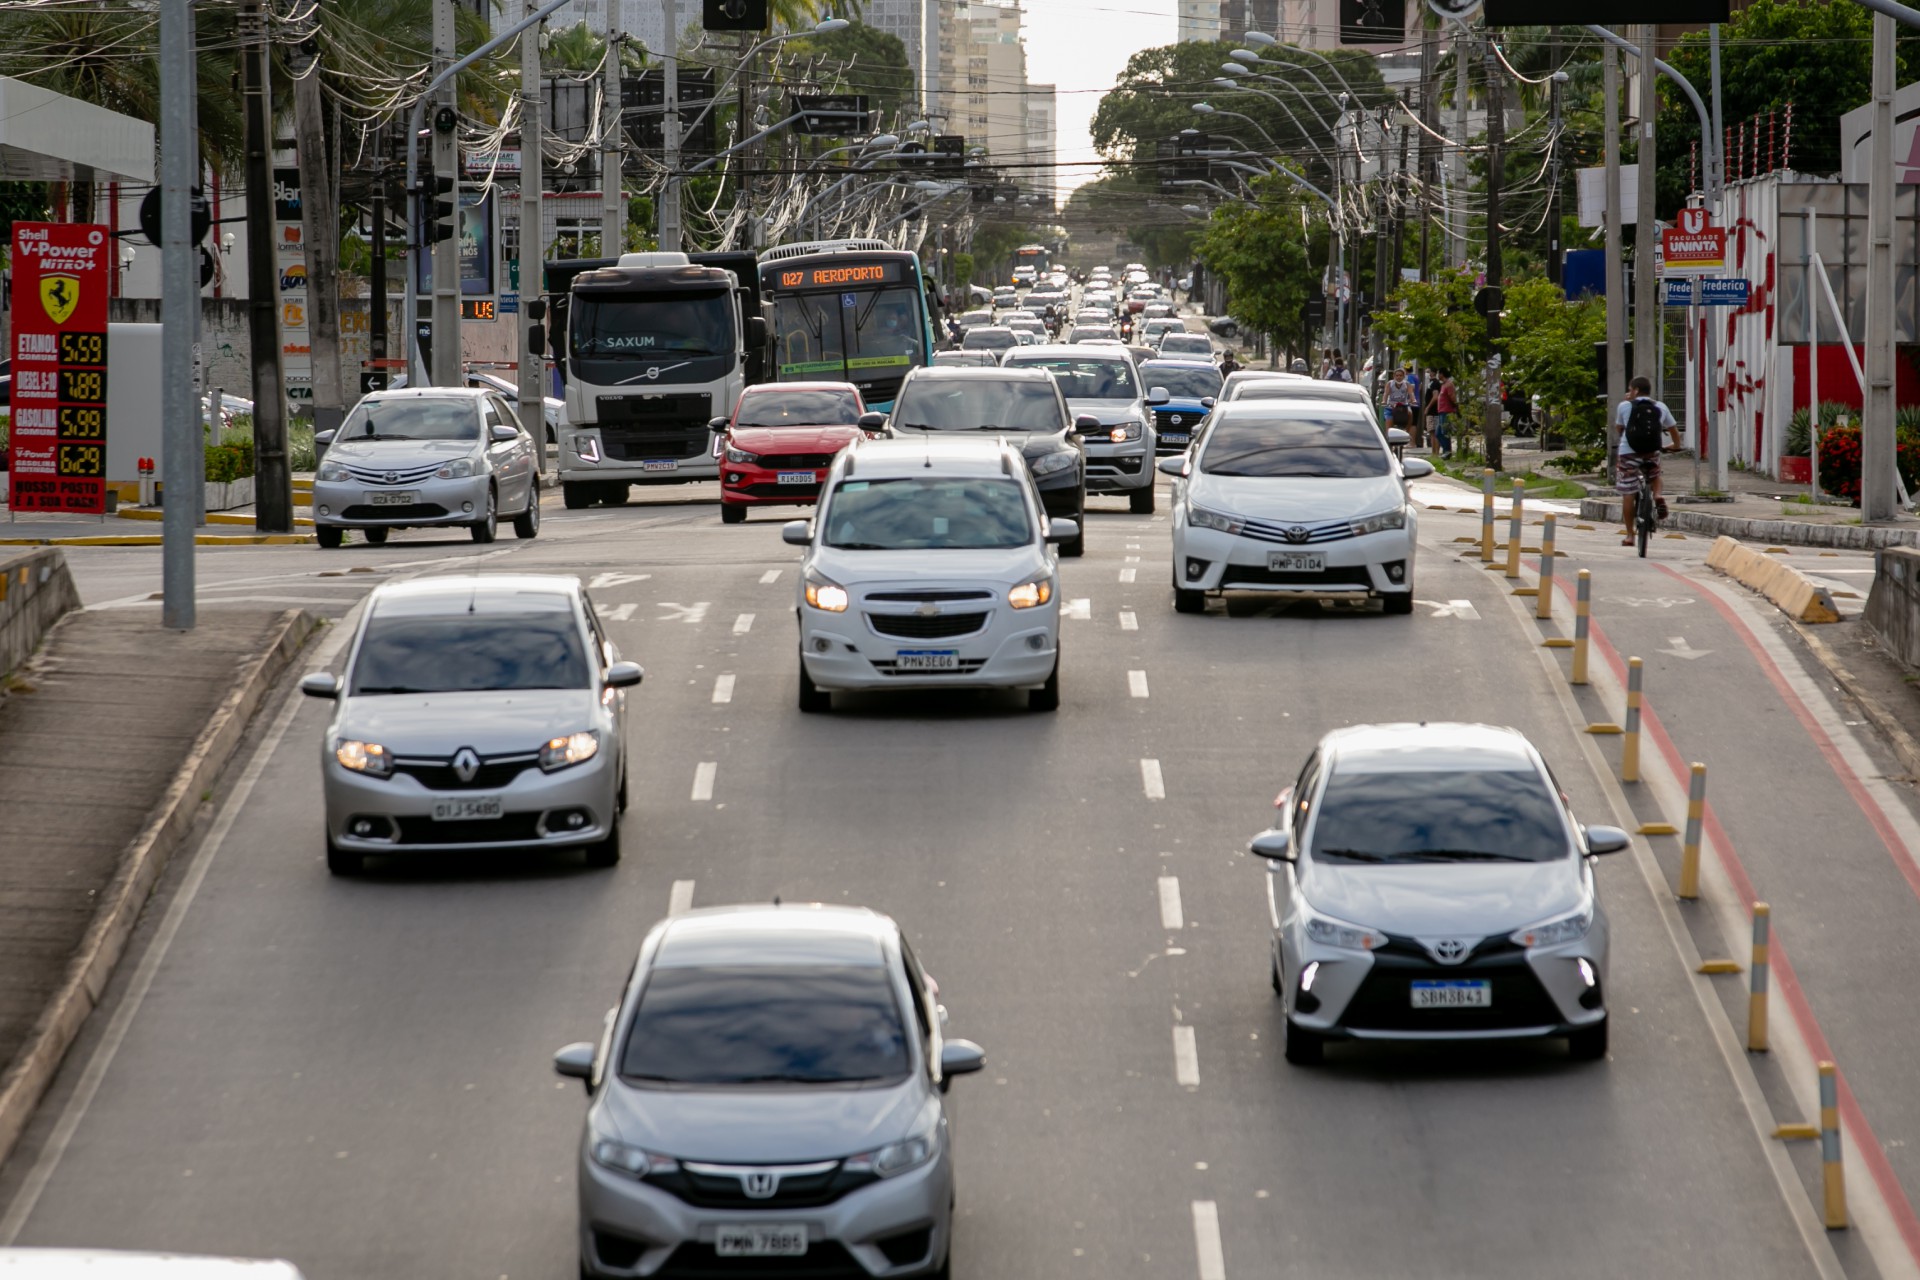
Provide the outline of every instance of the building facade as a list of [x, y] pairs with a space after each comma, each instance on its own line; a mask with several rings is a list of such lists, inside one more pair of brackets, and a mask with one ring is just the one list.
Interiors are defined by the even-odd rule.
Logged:
[[1178, 0], [1177, 15], [1177, 41], [1182, 43], [1196, 41], [1214, 41], [1221, 38], [1222, 26], [1222, 0]]
[[933, 110], [934, 86], [940, 73], [939, 59], [940, 7], [939, 0], [864, 0], [861, 22], [900, 39], [905, 48], [908, 64], [913, 70], [920, 105], [923, 110]]
[[1051, 84], [1028, 85], [1026, 98], [1028, 139], [1027, 158], [1032, 168], [1022, 171], [1018, 180], [1022, 189], [1034, 193], [1046, 209], [1057, 208], [1059, 185], [1053, 166], [1056, 161], [1056, 133], [1057, 115], [1056, 86]]

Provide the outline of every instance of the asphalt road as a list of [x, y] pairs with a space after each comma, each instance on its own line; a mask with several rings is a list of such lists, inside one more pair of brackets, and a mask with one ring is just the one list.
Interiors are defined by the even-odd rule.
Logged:
[[[553, 1048], [594, 1034], [646, 928], [671, 905], [780, 898], [868, 903], [899, 918], [952, 1010], [951, 1030], [987, 1048], [987, 1072], [956, 1083], [960, 1193], [954, 1269], [960, 1277], [1489, 1277], [1663, 1275], [1806, 1277], [1813, 1269], [1644, 882], [1627, 859], [1605, 859], [1599, 872], [1614, 924], [1612, 1057], [1576, 1065], [1558, 1044], [1459, 1049], [1336, 1048], [1319, 1070], [1284, 1065], [1265, 964], [1265, 869], [1240, 851], [1318, 734], [1347, 722], [1455, 718], [1515, 724], [1540, 744], [1582, 814], [1607, 822], [1600, 789], [1499, 578], [1455, 557], [1446, 519], [1424, 524], [1416, 616], [1254, 603], [1180, 618], [1169, 607], [1167, 525], [1109, 505], [1090, 519], [1087, 557], [1064, 565], [1065, 597], [1087, 604], [1066, 626], [1062, 711], [1034, 716], [1012, 695], [845, 698], [824, 718], [794, 710], [793, 563], [774, 514], [724, 530], [710, 506], [554, 512], [538, 542], [481, 548], [405, 535], [383, 549], [263, 549], [202, 556], [215, 595], [312, 598], [336, 615], [387, 575], [475, 568], [573, 571], [593, 584], [616, 641], [650, 673], [633, 698], [633, 801], [624, 863], [601, 873], [558, 859], [393, 869], [345, 882], [325, 874], [316, 757], [323, 709], [288, 700], [284, 735], [262, 725], [227, 829], [174, 866], [111, 993], [0, 1183], [0, 1242], [155, 1247], [291, 1257], [312, 1277], [571, 1277], [575, 1226], [571, 1160], [585, 1103], [548, 1065]], [[141, 584], [118, 553], [77, 559], [88, 600], [140, 607]], [[701, 765], [712, 764], [711, 798], [693, 799]]]

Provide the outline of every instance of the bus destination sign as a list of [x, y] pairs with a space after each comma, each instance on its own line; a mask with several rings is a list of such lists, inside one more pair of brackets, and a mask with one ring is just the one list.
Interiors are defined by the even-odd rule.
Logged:
[[846, 262], [778, 270], [775, 278], [778, 288], [785, 289], [837, 288], [849, 285], [864, 285], [896, 283], [904, 279], [902, 262], [893, 260]]

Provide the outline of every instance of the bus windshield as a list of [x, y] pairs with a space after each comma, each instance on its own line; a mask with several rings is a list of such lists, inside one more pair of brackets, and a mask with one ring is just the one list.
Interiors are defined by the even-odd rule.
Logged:
[[926, 363], [926, 341], [920, 293], [913, 287], [892, 286], [871, 290], [776, 295], [773, 306], [777, 373], [780, 378], [900, 376], [910, 367]]
[[729, 294], [718, 290], [711, 292], [694, 291], [629, 297], [613, 294], [594, 293], [575, 295], [572, 304], [571, 353], [582, 358], [656, 360], [664, 356], [700, 357], [727, 354], [735, 348]]

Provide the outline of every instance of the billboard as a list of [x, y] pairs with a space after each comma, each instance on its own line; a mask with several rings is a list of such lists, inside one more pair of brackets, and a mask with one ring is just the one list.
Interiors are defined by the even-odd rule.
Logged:
[[108, 298], [116, 257], [108, 227], [94, 224], [14, 222], [13, 227], [13, 321], [9, 435], [10, 505], [13, 510], [100, 514], [105, 512]]

